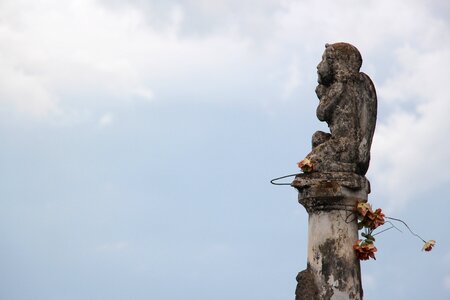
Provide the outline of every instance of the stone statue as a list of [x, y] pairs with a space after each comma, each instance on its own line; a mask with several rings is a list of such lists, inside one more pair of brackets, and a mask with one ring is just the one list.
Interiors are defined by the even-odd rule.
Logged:
[[358, 203], [367, 201], [371, 186], [365, 175], [369, 166], [371, 145], [376, 123], [377, 107], [377, 98], [373, 83], [367, 75], [359, 71], [362, 64], [361, 55], [355, 47], [347, 43], [336, 43], [330, 45], [326, 44], [322, 60], [317, 67], [319, 84], [315, 90], [320, 102], [316, 113], [319, 120], [327, 122], [330, 133], [318, 131], [312, 136], [312, 151], [298, 165], [304, 172], [297, 175], [291, 185], [299, 191], [299, 203], [303, 205], [308, 213], [308, 243], [307, 268], [297, 275], [296, 300], [319, 300], [342, 299], [363, 300], [360, 263], [352, 247], [358, 239], [358, 229], [357, 218], [351, 217]]
[[353, 46], [347, 43], [336, 43], [330, 45], [326, 43], [322, 61], [317, 65], [318, 80], [319, 84], [316, 89], [316, 93], [320, 101], [316, 113], [319, 120], [327, 122], [330, 133], [318, 131], [312, 136], [312, 150], [306, 157], [313, 165], [316, 172], [347, 172], [365, 175], [369, 166], [371, 145], [376, 123], [377, 107], [377, 98], [374, 86], [370, 78], [365, 74], [359, 71], [362, 64], [362, 58], [359, 51]]

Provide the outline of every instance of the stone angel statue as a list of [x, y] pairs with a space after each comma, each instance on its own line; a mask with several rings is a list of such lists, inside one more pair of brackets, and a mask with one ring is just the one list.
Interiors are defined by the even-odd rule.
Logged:
[[357, 48], [347, 43], [336, 43], [334, 44], [326, 44], [324, 53], [321, 62], [317, 65], [318, 80], [319, 84], [316, 89], [316, 93], [319, 99], [319, 103], [316, 114], [319, 120], [327, 122], [330, 133], [319, 131], [315, 132], [312, 138], [312, 150], [306, 157], [314, 167], [314, 171], [323, 172], [348, 172], [365, 175], [369, 166], [371, 145], [376, 123], [377, 111], [377, 98], [375, 88], [369, 76], [359, 71], [362, 64], [362, 57]]

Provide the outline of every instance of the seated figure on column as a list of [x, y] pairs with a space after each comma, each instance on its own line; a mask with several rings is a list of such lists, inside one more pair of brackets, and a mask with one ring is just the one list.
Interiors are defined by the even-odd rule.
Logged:
[[354, 173], [364, 176], [368, 169], [370, 158], [370, 149], [375, 128], [377, 111], [377, 100], [375, 88], [370, 78], [365, 74], [359, 71], [362, 64], [362, 59], [358, 50], [352, 45], [345, 43], [330, 44], [326, 44], [322, 60], [317, 66], [318, 80], [319, 84], [316, 89], [316, 93], [319, 99], [319, 103], [316, 114], [319, 120], [327, 122], [330, 133], [318, 131], [312, 136], [312, 151], [307, 155], [305, 160], [311, 163], [314, 171], [323, 172], [345, 172]]

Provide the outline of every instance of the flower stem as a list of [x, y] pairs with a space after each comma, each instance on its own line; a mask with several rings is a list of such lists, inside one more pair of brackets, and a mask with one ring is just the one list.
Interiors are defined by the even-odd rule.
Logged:
[[374, 234], [372, 234], [372, 236], [376, 236], [377, 235], [393, 228], [397, 229], [399, 232], [403, 232], [395, 226], [392, 222], [388, 221], [385, 223], [388, 223], [392, 226], [381, 231]]
[[411, 234], [417, 237], [423, 241], [425, 243], [427, 242], [421, 237], [410, 229], [410, 227], [402, 220], [395, 218], [391, 217], [387, 217], [385, 218], [389, 219], [403, 223], [408, 230], [409, 230]]

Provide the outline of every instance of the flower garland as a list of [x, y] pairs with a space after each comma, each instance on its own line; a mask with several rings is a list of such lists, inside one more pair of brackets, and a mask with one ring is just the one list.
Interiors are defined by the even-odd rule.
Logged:
[[[358, 230], [365, 229], [361, 234], [364, 238], [359, 240], [352, 246], [358, 259], [365, 260], [372, 258], [376, 261], [375, 254], [378, 250], [374, 245], [375, 240], [373, 232], [378, 227], [385, 224], [385, 218], [403, 223], [413, 235], [421, 239], [424, 243], [422, 250], [428, 252], [432, 250], [436, 243], [435, 240], [424, 241], [420, 236], [413, 232], [405, 222], [399, 219], [388, 217], [384, 215], [381, 208], [379, 208], [374, 211], [369, 203], [365, 202], [358, 202], [356, 208], [356, 212], [358, 220]], [[377, 233], [377, 234], [395, 227], [391, 222], [391, 227]]]
[[365, 232], [361, 234], [364, 238], [364, 240], [360, 239], [353, 245], [353, 249], [360, 260], [367, 260], [371, 258], [375, 259], [375, 252], [377, 252], [377, 249], [374, 245], [375, 239], [373, 236], [373, 231], [380, 226], [385, 224], [385, 216], [379, 207], [374, 213], [370, 204], [366, 202], [358, 202], [356, 209], [358, 220], [358, 230], [365, 228]]
[[[374, 233], [374, 230], [385, 224], [387, 219], [403, 223], [410, 232], [412, 234], [422, 240], [424, 244], [422, 251], [430, 252], [436, 244], [435, 240], [424, 241], [420, 236], [413, 232], [405, 222], [399, 219], [385, 216], [381, 208], [377, 208], [374, 212], [371, 205], [367, 202], [358, 202], [355, 209], [358, 222], [358, 230], [365, 230], [360, 234], [363, 238], [356, 241], [353, 247], [353, 249], [358, 259], [363, 260], [368, 260], [371, 258], [376, 260], [375, 255], [378, 249], [374, 245], [375, 240], [374, 236], [392, 228], [397, 228], [390, 222], [389, 222], [392, 226], [377, 233]], [[310, 159], [305, 158], [296, 165], [305, 173], [310, 173], [314, 171], [314, 166]]]

